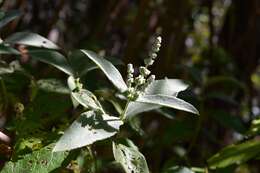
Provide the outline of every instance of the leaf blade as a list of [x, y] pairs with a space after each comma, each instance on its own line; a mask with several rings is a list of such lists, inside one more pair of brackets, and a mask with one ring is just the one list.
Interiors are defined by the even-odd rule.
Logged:
[[118, 117], [115, 117], [107, 115], [98, 115], [93, 111], [89, 111], [80, 115], [80, 117], [72, 123], [72, 124], [64, 133], [64, 134], [56, 144], [54, 148], [53, 152], [61, 151], [70, 150], [88, 145], [89, 145], [97, 141], [105, 139], [110, 137], [116, 134], [123, 123]]
[[198, 110], [195, 107], [188, 103], [183, 100], [176, 97], [164, 95], [145, 95], [140, 97], [135, 101], [139, 102], [144, 103], [158, 104], [158, 105], [172, 108], [176, 109], [181, 110], [195, 114], [199, 114]]
[[44, 173], [48, 173], [57, 168], [61, 166], [62, 162], [67, 158], [68, 152], [63, 152], [53, 153], [52, 154], [50, 145], [39, 150], [35, 151], [30, 154], [25, 155], [22, 159], [17, 161], [18, 162], [10, 162], [12, 161], [7, 162], [1, 172], [1, 173], [5, 173], [24, 172], [33, 172]]
[[73, 75], [73, 71], [69, 65], [67, 60], [63, 55], [56, 51], [50, 50], [45, 50], [42, 49], [38, 50], [31, 50], [30, 49], [29, 54], [32, 58], [40, 61], [51, 65], [57, 68], [65, 73], [69, 75]]
[[0, 28], [1, 28], [7, 24], [21, 15], [21, 12], [17, 10], [11, 10], [13, 11], [3, 12], [2, 10], [3, 15], [1, 19], [0, 20]]
[[25, 32], [17, 32], [6, 38], [4, 42], [6, 43], [15, 44], [21, 44], [23, 45], [36, 47], [52, 49], [59, 49], [59, 47], [55, 44], [49, 40], [35, 33]]
[[114, 157], [117, 162], [121, 164], [126, 173], [149, 173], [149, 171], [145, 158], [139, 151], [134, 148], [131, 148], [126, 146], [122, 144], [116, 144], [114, 141], [113, 143], [113, 151]]
[[116, 88], [122, 92], [125, 92], [127, 89], [127, 87], [120, 73], [115, 67], [114, 65], [105, 59], [104, 58], [100, 58], [98, 55], [91, 51], [85, 50], [80, 50], [90, 59], [102, 70], [109, 80], [113, 83]]

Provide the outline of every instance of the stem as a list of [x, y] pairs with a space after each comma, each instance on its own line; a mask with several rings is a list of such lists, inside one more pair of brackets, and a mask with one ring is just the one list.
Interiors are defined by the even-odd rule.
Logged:
[[121, 120], [124, 120], [126, 117], [125, 118], [126, 114], [126, 113], [129, 103], [132, 101], [128, 100], [127, 101], [127, 102], [123, 111], [120, 117]]
[[94, 162], [94, 171], [96, 172], [98, 168], [97, 165], [96, 156], [94, 152], [92, 150], [91, 146], [88, 146], [87, 148], [89, 153], [91, 157], [93, 162]]
[[6, 108], [7, 102], [8, 98], [7, 100], [7, 92], [5, 84], [3, 80], [4, 79], [0, 79], [1, 83], [1, 85], [3, 97], [4, 108]]

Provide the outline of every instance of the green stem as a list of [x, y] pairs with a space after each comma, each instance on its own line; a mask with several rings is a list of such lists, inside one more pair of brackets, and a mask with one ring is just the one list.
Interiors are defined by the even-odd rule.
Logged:
[[125, 120], [126, 116], [126, 112], [130, 102], [132, 101], [128, 100], [127, 101], [126, 105], [120, 117], [121, 120]]
[[3, 97], [2, 95], [3, 99], [4, 108], [6, 108], [8, 98], [7, 100], [7, 92], [5, 84], [3, 80], [4, 79], [0, 79], [1, 83], [0, 81], [2, 90]]

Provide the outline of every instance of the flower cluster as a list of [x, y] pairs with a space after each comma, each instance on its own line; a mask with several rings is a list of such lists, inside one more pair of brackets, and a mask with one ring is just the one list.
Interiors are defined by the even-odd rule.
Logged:
[[130, 100], [136, 100], [138, 97], [139, 96], [144, 93], [146, 88], [155, 80], [155, 75], [151, 75], [151, 71], [147, 68], [152, 65], [153, 65], [161, 46], [161, 42], [162, 40], [160, 36], [156, 37], [152, 45], [152, 47], [149, 53], [149, 57], [144, 60], [144, 62], [145, 66], [140, 66], [139, 69], [139, 75], [135, 77], [134, 74], [134, 69], [133, 64], [128, 64], [127, 67], [127, 87], [128, 85], [127, 98]]

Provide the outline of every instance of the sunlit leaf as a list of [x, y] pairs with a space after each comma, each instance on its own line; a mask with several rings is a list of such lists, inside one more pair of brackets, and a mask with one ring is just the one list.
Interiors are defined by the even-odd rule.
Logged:
[[98, 56], [98, 55], [91, 51], [85, 50], [81, 50], [84, 54], [98, 66], [104, 73], [108, 78], [114, 85], [114, 86], [122, 92], [125, 92], [127, 89], [127, 87], [120, 73], [113, 64], [105, 59]]
[[62, 152], [52, 153], [52, 145], [50, 145], [36, 151], [34, 151], [30, 154], [25, 155], [22, 159], [20, 159], [15, 162], [10, 161], [6, 163], [4, 167], [1, 172], [2, 173], [28, 173], [26, 172], [48, 173], [61, 166], [62, 162], [67, 158], [68, 152]]
[[88, 145], [89, 145], [97, 141], [105, 139], [110, 137], [114, 135], [118, 132], [120, 127], [123, 123], [118, 117], [115, 117], [103, 114], [104, 115], [98, 115], [93, 111], [89, 111], [80, 115], [80, 117], [72, 123], [72, 124], [64, 133], [64, 134], [57, 143], [53, 151], [55, 152], [58, 151], [70, 150]]
[[260, 151], [260, 141], [254, 140], [250, 140], [240, 144], [232, 145], [226, 147], [219, 152], [217, 153], [208, 160], [208, 165], [209, 165], [211, 169], [221, 168], [226, 167], [233, 164], [241, 164], [259, 155]]
[[126, 146], [122, 144], [116, 144], [118, 143], [113, 142], [113, 152], [115, 160], [121, 164], [126, 173], [149, 173], [149, 170], [144, 156], [135, 148]]
[[149, 85], [146, 90], [146, 94], [149, 95], [161, 94], [166, 95], [172, 95], [177, 96], [178, 93], [187, 89], [188, 87], [189, 86], [182, 81], [183, 80], [175, 79], [169, 79], [165, 78], [167, 79], [156, 80]]
[[[183, 91], [183, 90], [187, 89], [188, 85], [178, 79], [166, 79], [168, 78], [160, 80], [155, 80], [151, 85], [150, 84], [146, 90], [145, 96], [146, 95], [154, 95], [159, 94], [173, 96], [177, 96], [179, 92]], [[129, 118], [140, 113], [150, 111], [155, 109], [159, 109], [161, 106], [161, 105], [149, 103], [131, 102], [130, 103], [128, 106], [126, 113], [126, 117]]]
[[8, 37], [4, 40], [5, 43], [18, 44], [29, 46], [44, 48], [53, 49], [59, 49], [59, 47], [55, 44], [49, 40], [35, 33], [25, 32], [17, 32]]
[[99, 105], [97, 104], [98, 100], [96, 98], [90, 91], [83, 89], [79, 90], [81, 91], [73, 92], [71, 93], [72, 97], [79, 103], [83, 106], [87, 108], [96, 109], [101, 109]]
[[63, 55], [56, 51], [50, 50], [45, 50], [41, 49], [43, 50], [31, 50], [29, 51], [29, 55], [34, 59], [38, 60], [51, 65], [55, 67], [69, 75], [73, 75], [73, 72], [67, 61], [67, 60]]
[[183, 100], [173, 96], [161, 95], [143, 95], [145, 96], [141, 96], [135, 101], [145, 103], [159, 104], [158, 105], [172, 108], [185, 111], [196, 114], [199, 114], [198, 110], [195, 107], [188, 103]]
[[[74, 75], [78, 77], [80, 77], [84, 75], [88, 72], [95, 69], [99, 68], [99, 66], [90, 59], [88, 58], [86, 58], [86, 54], [85, 54], [80, 50], [76, 50], [71, 52], [70, 52], [68, 56], [68, 60], [71, 66], [72, 67], [75, 74]], [[105, 58], [114, 65], [122, 65], [122, 63], [119, 59], [113, 58]]]

